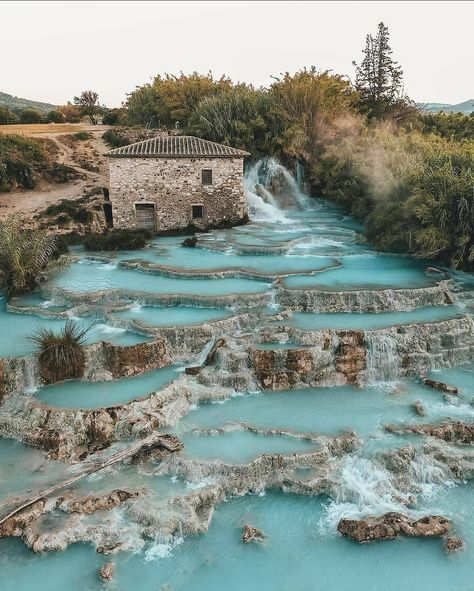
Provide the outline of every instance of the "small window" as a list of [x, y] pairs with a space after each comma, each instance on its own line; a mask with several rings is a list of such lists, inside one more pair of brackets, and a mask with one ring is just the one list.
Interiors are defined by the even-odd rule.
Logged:
[[192, 205], [192, 218], [195, 219], [202, 219], [203, 217], [203, 205]]
[[212, 185], [212, 170], [210, 169], [203, 169], [202, 172], [202, 185]]

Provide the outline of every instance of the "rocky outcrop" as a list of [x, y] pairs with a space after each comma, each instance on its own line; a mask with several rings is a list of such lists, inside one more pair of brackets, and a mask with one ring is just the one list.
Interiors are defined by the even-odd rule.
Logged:
[[246, 524], [243, 529], [242, 540], [245, 544], [253, 542], [263, 542], [265, 538], [264, 533], [260, 530], [251, 525]]
[[103, 343], [103, 352], [106, 362], [106, 367], [110, 372], [114, 379], [134, 375], [162, 367], [171, 363], [170, 357], [167, 351], [166, 343], [163, 338], [159, 338], [149, 343], [141, 343], [127, 347], [118, 347], [107, 343]]
[[449, 443], [460, 444], [474, 444], [474, 424], [465, 423], [460, 421], [454, 422], [445, 422], [438, 424], [433, 424], [413, 425], [405, 427], [393, 425], [385, 425], [386, 430], [398, 434], [411, 433], [434, 437]]
[[110, 581], [113, 579], [115, 572], [115, 563], [111, 562], [108, 562], [100, 567], [99, 572], [99, 576], [102, 581]]
[[33, 523], [37, 521], [44, 511], [46, 506], [46, 500], [42, 498], [0, 523], [0, 538], [5, 537], [21, 537], [29, 526]]
[[417, 415], [422, 416], [426, 416], [426, 410], [422, 403], [420, 401], [416, 401], [416, 402], [412, 404], [412, 408], [413, 408]]
[[191, 236], [193, 237], [187, 237], [181, 244], [182, 246], [187, 247], [195, 247], [198, 240], [196, 236]]
[[457, 387], [441, 382], [426, 378], [424, 378], [423, 383], [427, 386], [431, 388], [436, 389], [451, 395], [458, 395], [459, 391]]
[[331, 312], [371, 312], [394, 311], [410, 311], [419, 307], [448, 304], [454, 302], [454, 295], [450, 292], [451, 282], [442, 280], [438, 285], [432, 287], [412, 289], [395, 289], [352, 291], [322, 291], [314, 289], [292, 289], [280, 287], [277, 293], [277, 302], [296, 311], [311, 311], [324, 313]]
[[249, 349], [249, 365], [254, 371], [258, 382], [264, 389], [280, 390], [306, 386], [314, 386], [320, 384], [332, 372], [332, 357], [331, 352], [316, 348], [275, 349]]
[[444, 546], [447, 553], [454, 553], [459, 551], [463, 549], [465, 545], [464, 540], [458, 537], [454, 536], [450, 536], [446, 538], [445, 542], [445, 546]]
[[100, 495], [91, 495], [77, 499], [69, 499], [62, 497], [56, 500], [56, 507], [57, 507], [68, 513], [76, 513], [89, 515], [98, 511], [109, 511], [120, 506], [123, 502], [136, 499], [144, 495], [144, 491], [133, 491], [117, 489], [108, 493]]
[[335, 353], [335, 366], [336, 370], [344, 375], [348, 383], [357, 383], [358, 381], [360, 372], [366, 368], [366, 349], [364, 345], [364, 335], [363, 331], [338, 331], [339, 343]]
[[423, 537], [437, 537], [446, 535], [451, 529], [451, 521], [441, 516], [426, 516], [420, 519], [413, 521], [404, 515], [396, 512], [390, 512], [378, 517], [368, 517], [364, 519], [340, 519], [337, 529], [343, 536], [354, 540], [360, 543], [365, 543], [380, 540], [389, 540], [397, 538], [398, 536]]

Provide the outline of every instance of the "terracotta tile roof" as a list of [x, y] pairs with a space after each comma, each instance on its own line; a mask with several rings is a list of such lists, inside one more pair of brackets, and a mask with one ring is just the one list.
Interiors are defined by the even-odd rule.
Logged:
[[235, 157], [242, 158], [250, 155], [248, 152], [192, 136], [167, 136], [153, 138], [114, 149], [104, 154], [109, 157], [140, 158], [146, 157], [157, 158], [179, 158], [194, 157], [231, 158]]

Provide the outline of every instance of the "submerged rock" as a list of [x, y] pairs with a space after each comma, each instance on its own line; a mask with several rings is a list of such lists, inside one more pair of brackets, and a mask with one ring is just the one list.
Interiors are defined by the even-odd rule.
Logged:
[[459, 391], [457, 387], [441, 382], [426, 378], [422, 380], [426, 386], [445, 392], [452, 395], [458, 395]]
[[263, 532], [257, 528], [256, 528], [249, 524], [245, 525], [242, 537], [242, 541], [245, 543], [256, 542], [263, 542], [265, 536]]
[[394, 539], [401, 535], [413, 537], [431, 537], [442, 536], [448, 533], [452, 526], [451, 521], [441, 516], [426, 516], [416, 521], [412, 521], [404, 515], [396, 512], [390, 512], [381, 516], [375, 517], [369, 517], [362, 519], [341, 519], [338, 525], [337, 529], [343, 536], [354, 540], [360, 543], [365, 543], [377, 540], [387, 540]]
[[186, 247], [196, 247], [197, 242], [198, 240], [196, 236], [191, 236], [193, 237], [187, 237], [181, 244], [181, 246]]
[[109, 546], [98, 546], [96, 550], [97, 553], [103, 554], [106, 556], [117, 553], [123, 547], [122, 543], [119, 542]]
[[392, 425], [385, 425], [385, 429], [393, 433], [399, 434], [412, 433], [434, 437], [449, 443], [462, 444], [474, 444], [474, 424], [465, 423], [460, 421], [454, 422], [446, 422], [438, 424], [428, 424], [407, 426], [407, 427]]
[[109, 563], [103, 564], [99, 570], [99, 574], [100, 578], [104, 581], [109, 581], [113, 579], [115, 572], [115, 563], [111, 562], [107, 562]]
[[422, 403], [419, 401], [415, 401], [417, 402], [413, 403], [412, 407], [416, 413], [420, 416], [426, 416], [426, 410]]
[[463, 549], [465, 544], [463, 539], [460, 538], [455, 536], [450, 536], [445, 539], [445, 549], [447, 553], [454, 553], [459, 551]]

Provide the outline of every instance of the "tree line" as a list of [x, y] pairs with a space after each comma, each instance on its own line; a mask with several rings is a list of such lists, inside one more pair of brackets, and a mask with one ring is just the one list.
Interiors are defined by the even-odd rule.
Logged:
[[[264, 156], [275, 156], [291, 168], [298, 162], [303, 166], [313, 194], [334, 200], [365, 221], [368, 238], [380, 249], [410, 253], [419, 257], [441, 260], [453, 266], [474, 269], [474, 114], [424, 113], [404, 92], [402, 68], [393, 57], [388, 28], [381, 22], [375, 34], [367, 35], [361, 59], [355, 62], [355, 79], [312, 67], [276, 76], [269, 88], [259, 88], [243, 83], [235, 83], [226, 76], [215, 78], [212, 73], [200, 74], [158, 75], [150, 82], [137, 87], [129, 93], [123, 107], [104, 112], [96, 92], [87, 91], [74, 99], [74, 103], [60, 109], [67, 118], [65, 109], [93, 119], [101, 112], [109, 118], [103, 121], [112, 125], [170, 129], [248, 150], [254, 159]], [[131, 143], [124, 136], [113, 131], [107, 136], [111, 142]]]

